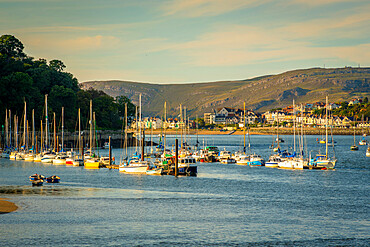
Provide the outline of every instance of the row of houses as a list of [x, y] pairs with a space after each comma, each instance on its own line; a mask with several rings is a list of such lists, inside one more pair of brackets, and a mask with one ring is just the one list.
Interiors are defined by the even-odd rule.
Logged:
[[257, 113], [252, 110], [246, 110], [244, 118], [244, 110], [231, 108], [227, 107], [223, 107], [216, 110], [214, 110], [210, 113], [204, 113], [204, 122], [207, 124], [223, 125], [234, 124], [244, 124], [244, 119], [247, 124], [253, 124], [261, 121], [261, 115]]

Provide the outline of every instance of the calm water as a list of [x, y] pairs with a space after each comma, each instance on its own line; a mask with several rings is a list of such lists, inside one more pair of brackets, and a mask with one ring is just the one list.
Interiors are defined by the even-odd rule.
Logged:
[[[81, 167], [56, 166], [30, 162], [0, 160], [0, 197], [9, 198], [21, 208], [16, 212], [0, 215], [0, 246], [31, 246], [35, 245], [78, 246], [144, 246], [148, 245], [165, 246], [225, 246], [236, 245], [261, 246], [368, 246], [370, 242], [370, 185], [370, 157], [365, 157], [365, 147], [361, 146], [358, 152], [348, 151], [353, 141], [353, 136], [336, 136], [337, 145], [335, 149], [338, 160], [336, 171], [301, 170], [283, 170], [260, 167], [252, 167], [214, 163], [208, 164], [198, 164], [198, 177], [146, 176], [121, 174], [116, 170], [101, 169], [97, 170], [87, 170]], [[199, 136], [200, 144], [215, 145], [222, 149], [237, 151], [242, 143], [242, 136]], [[273, 140], [273, 136], [252, 136], [252, 150], [267, 159], [271, 151], [268, 147]], [[38, 188], [30, 186], [28, 176], [36, 172], [46, 176], [60, 175], [62, 183], [55, 185], [46, 184]], [[309, 145], [308, 150], [323, 148], [314, 141], [320, 136], [308, 136], [306, 141]], [[292, 145], [292, 136], [284, 136], [286, 149]], [[113, 152], [118, 161], [122, 151], [114, 148]], [[167, 140], [170, 145], [174, 142], [175, 136], [170, 136]], [[188, 142], [195, 142], [196, 136], [188, 137]]]

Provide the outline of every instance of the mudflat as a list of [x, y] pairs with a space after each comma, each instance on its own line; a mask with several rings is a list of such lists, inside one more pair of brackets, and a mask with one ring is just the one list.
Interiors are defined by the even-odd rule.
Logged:
[[0, 214], [9, 213], [14, 211], [18, 209], [18, 207], [12, 202], [6, 200], [8, 199], [4, 198], [0, 198]]

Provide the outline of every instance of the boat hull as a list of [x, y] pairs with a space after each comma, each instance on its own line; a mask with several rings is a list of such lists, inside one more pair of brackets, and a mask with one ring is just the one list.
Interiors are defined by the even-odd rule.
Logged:
[[119, 169], [120, 172], [133, 173], [137, 173], [146, 174], [148, 166], [146, 165], [142, 165], [144, 166], [120, 166]]
[[100, 167], [100, 162], [98, 161], [85, 161], [84, 166], [86, 169], [99, 169]]

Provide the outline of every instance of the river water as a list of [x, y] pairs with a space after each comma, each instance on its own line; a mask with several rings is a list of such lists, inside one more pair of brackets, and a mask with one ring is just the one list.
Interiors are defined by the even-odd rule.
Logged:
[[[335, 170], [284, 170], [262, 167], [253, 167], [212, 163], [198, 163], [198, 177], [153, 176], [121, 174], [116, 170], [101, 169], [97, 170], [87, 170], [82, 167], [55, 166], [47, 164], [0, 159], [0, 197], [8, 198], [21, 208], [12, 213], [0, 215], [0, 246], [37, 246], [44, 245], [69, 246], [262, 246], [368, 246], [370, 242], [370, 185], [370, 157], [365, 157], [366, 146], [361, 146], [358, 152], [349, 151], [354, 139], [350, 136], [334, 136], [337, 143], [335, 151], [338, 162]], [[216, 145], [222, 150], [238, 151], [243, 143], [243, 136], [198, 136], [201, 145]], [[270, 146], [274, 136], [251, 136], [252, 150], [267, 159], [271, 152]], [[46, 176], [57, 175], [61, 177], [61, 183], [53, 185], [45, 184], [41, 187], [32, 187], [27, 177], [35, 172]], [[307, 151], [323, 148], [315, 140], [321, 136], [306, 136]], [[293, 145], [292, 136], [283, 136], [285, 148], [289, 149]], [[113, 153], [118, 161], [122, 151], [114, 148]], [[175, 136], [168, 136], [167, 141], [170, 147], [174, 142]], [[187, 141], [191, 143], [195, 142], [197, 136], [188, 136]], [[100, 154], [106, 154], [108, 150], [103, 150]]]

